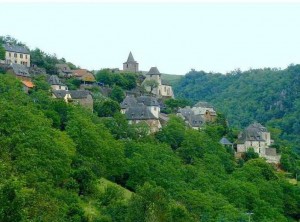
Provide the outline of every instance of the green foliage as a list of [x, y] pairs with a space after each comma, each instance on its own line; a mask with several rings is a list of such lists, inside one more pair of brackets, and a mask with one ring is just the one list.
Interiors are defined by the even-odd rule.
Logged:
[[80, 80], [76, 78], [71, 78], [67, 80], [65, 81], [67, 82], [65, 82], [69, 90], [75, 90], [79, 89], [81, 84], [81, 80]]
[[298, 94], [300, 81], [300, 65], [291, 65], [287, 68], [282, 70], [269, 68], [259, 69], [252, 69], [243, 72], [236, 70], [225, 75], [218, 73], [206, 73], [202, 71], [198, 72], [193, 70], [188, 73], [178, 82], [174, 85], [174, 91], [177, 97], [189, 99], [197, 103], [200, 99], [208, 101], [226, 116], [230, 125], [237, 128], [243, 128], [256, 121], [258, 121], [272, 130], [272, 136], [280, 147], [292, 147], [292, 154], [283, 150], [284, 159], [287, 160], [286, 154], [290, 156], [290, 162], [298, 162], [300, 159], [299, 135], [300, 129], [300, 121], [298, 117], [300, 114], [300, 98]]
[[178, 108], [182, 108], [186, 106], [190, 106], [191, 104], [191, 102], [185, 99], [174, 99], [170, 98], [172, 99], [168, 99], [163, 103], [166, 105], [166, 109], [165, 112], [170, 113], [170, 112], [175, 113], [176, 113], [176, 112]]
[[[298, 221], [300, 209], [300, 186], [294, 185], [261, 158], [251, 159], [237, 167], [233, 156], [218, 142], [221, 136], [229, 131], [222, 117], [201, 131], [187, 128], [182, 120], [175, 116], [155, 135], [148, 135], [145, 125], [129, 125], [124, 116], [117, 111], [112, 117], [101, 117], [77, 106], [71, 106], [59, 100], [52, 99], [42, 79], [36, 79], [37, 88], [30, 95], [24, 94], [20, 81], [9, 75], [0, 75], [0, 221], [72, 221], [81, 222], [104, 221], [124, 222], [128, 221], [164, 221], [168, 222], [199, 221], [213, 222], [218, 221], [239, 222], [248, 220], [247, 212], [253, 212], [251, 220], [255, 222], [266, 221]], [[292, 152], [290, 148], [280, 145], [283, 157], [284, 166], [291, 169], [299, 164], [287, 153]], [[100, 177], [104, 177], [114, 182], [98, 184]]]
[[113, 100], [107, 99], [105, 100], [99, 101], [99, 100], [94, 103], [94, 110], [98, 115], [100, 117], [111, 117], [115, 115], [116, 113], [120, 112], [120, 108], [121, 110], [119, 103]]
[[112, 90], [109, 96], [111, 99], [117, 101], [119, 103], [120, 103], [124, 100], [125, 96], [125, 94], [121, 87], [118, 86], [114, 86], [112, 89]]
[[181, 118], [180, 117], [172, 116], [168, 122], [166, 127], [165, 127], [160, 131], [156, 134], [157, 139], [161, 142], [163, 142], [168, 144], [173, 148], [171, 149], [176, 149], [181, 146], [181, 144], [184, 139], [185, 129], [185, 124]]
[[108, 69], [102, 69], [96, 73], [96, 79], [97, 81], [102, 83], [111, 87], [115, 85], [120, 87], [125, 90], [130, 90], [135, 88], [137, 84], [137, 75], [134, 73], [114, 73], [112, 72]]
[[150, 87], [150, 93], [152, 93], [153, 89], [157, 88], [158, 86], [158, 82], [156, 80], [150, 79], [152, 80], [145, 80], [143, 83], [143, 87]]
[[5, 60], [5, 50], [3, 46], [2, 45], [1, 43], [0, 46], [0, 60]]
[[258, 152], [257, 154], [251, 146], [250, 149], [249, 147], [245, 154], [245, 159], [244, 157], [245, 161], [247, 161], [251, 159], [255, 159], [259, 157]]

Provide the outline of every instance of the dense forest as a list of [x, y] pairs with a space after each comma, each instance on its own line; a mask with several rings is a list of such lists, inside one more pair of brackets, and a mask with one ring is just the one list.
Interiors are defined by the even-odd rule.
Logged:
[[188, 73], [175, 84], [174, 91], [178, 97], [186, 98], [196, 102], [200, 100], [204, 100], [213, 104], [219, 112], [225, 114], [230, 125], [240, 129], [255, 121], [259, 122], [266, 125], [270, 128], [276, 128], [276, 134], [282, 139], [294, 143], [294, 150], [300, 153], [300, 139], [299, 135], [300, 131], [300, 65], [291, 65], [285, 69], [272, 69], [268, 68], [262, 69], [253, 69], [243, 72], [236, 70], [228, 74], [198, 72], [193, 70]]
[[49, 85], [41, 78], [34, 80], [36, 88], [28, 94], [23, 93], [21, 82], [8, 74], [0, 74], [0, 83], [0, 221], [72, 221], [77, 222], [98, 221], [171, 222], [189, 221], [218, 222], [245, 222], [249, 220], [259, 222], [280, 221], [285, 222], [300, 220], [300, 187], [290, 183], [283, 173], [277, 171], [263, 160], [255, 157], [236, 162], [231, 149], [225, 148], [217, 142], [228, 129], [223, 120], [218, 120], [201, 131], [187, 128], [181, 119], [173, 115], [164, 129], [153, 135], [149, 135], [145, 125], [129, 125], [123, 115], [118, 112], [101, 118], [98, 111], [93, 113], [77, 105], [67, 104], [63, 101], [52, 99], [49, 90]]

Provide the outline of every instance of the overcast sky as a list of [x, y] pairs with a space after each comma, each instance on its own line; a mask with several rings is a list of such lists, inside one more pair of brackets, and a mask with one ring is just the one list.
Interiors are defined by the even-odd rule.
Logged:
[[59, 57], [63, 57], [77, 65], [87, 69], [114, 68], [122, 68], [122, 64], [126, 61], [128, 55], [131, 50], [134, 57], [139, 63], [141, 70], [149, 70], [151, 66], [157, 66], [161, 72], [172, 74], [185, 74], [191, 69], [226, 73], [237, 68], [244, 70], [250, 68], [279, 67], [283, 68], [292, 63], [300, 63], [300, 4], [280, 4], [270, 3], [264, 4], [254, 3], [250, 4], [218, 3], [211, 4], [199, 3], [173, 3], [155, 4], [119, 3], [108, 4], [102, 3], [91, 3], [61, 4], [57, 3], [29, 4], [10, 4], [0, 3], [0, 35], [10, 35], [25, 43], [31, 48], [37, 47], [51, 54], [55, 53]]

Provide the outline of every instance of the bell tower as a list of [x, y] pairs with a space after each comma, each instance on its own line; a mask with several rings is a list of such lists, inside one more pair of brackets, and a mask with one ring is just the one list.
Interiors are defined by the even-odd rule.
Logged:
[[138, 64], [139, 65], [136, 61], [135, 61], [131, 52], [130, 51], [127, 61], [123, 63], [123, 71], [133, 72], [135, 73], [139, 72]]

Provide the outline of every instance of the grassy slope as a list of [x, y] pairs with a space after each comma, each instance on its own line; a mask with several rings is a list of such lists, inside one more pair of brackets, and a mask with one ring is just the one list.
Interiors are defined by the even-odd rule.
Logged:
[[[89, 221], [93, 221], [94, 219], [99, 217], [101, 214], [97, 208], [95, 207], [97, 201], [95, 197], [89, 196], [89, 197], [82, 199], [81, 204]], [[98, 184], [96, 187], [99, 192], [99, 193], [103, 193], [106, 187], [110, 185], [111, 186], [115, 186], [117, 187], [124, 192], [124, 194], [125, 200], [129, 200], [131, 198], [132, 192], [115, 183], [108, 180], [104, 178], [100, 178], [102, 179], [99, 179]]]

